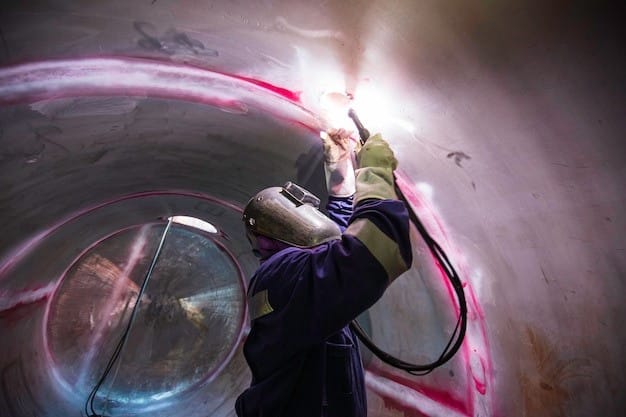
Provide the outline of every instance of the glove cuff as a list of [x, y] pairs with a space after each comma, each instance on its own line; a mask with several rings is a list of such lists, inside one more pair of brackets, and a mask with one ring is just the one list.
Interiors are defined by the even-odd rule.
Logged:
[[364, 200], [369, 199], [397, 199], [394, 184], [393, 170], [391, 168], [377, 167], [364, 167], [356, 170], [356, 184], [355, 205]]
[[348, 197], [355, 194], [355, 175], [353, 166], [353, 162], [351, 158], [348, 158], [332, 163], [325, 162], [324, 166], [328, 193], [330, 196], [341, 197]]
[[358, 165], [360, 168], [371, 167], [383, 167], [390, 168], [394, 171], [398, 164], [398, 163], [389, 145], [382, 137], [380, 133], [377, 133], [369, 138], [358, 153]]

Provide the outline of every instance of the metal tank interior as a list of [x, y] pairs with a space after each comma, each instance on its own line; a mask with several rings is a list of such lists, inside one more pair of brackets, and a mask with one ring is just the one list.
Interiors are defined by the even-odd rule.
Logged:
[[[0, 11], [0, 416], [78, 417], [123, 332], [170, 216], [188, 216], [199, 220], [172, 223], [116, 367], [99, 390], [94, 405], [110, 416], [234, 416], [233, 403], [250, 378], [241, 350], [249, 324], [245, 301], [246, 281], [257, 265], [246, 240], [241, 221], [242, 206], [259, 189], [293, 180], [325, 198], [319, 129], [323, 127], [320, 97], [327, 91], [349, 92], [366, 127], [387, 137], [399, 160], [398, 177], [412, 207], [451, 258], [463, 281], [469, 312], [466, 339], [454, 359], [428, 376], [416, 377], [394, 369], [365, 353], [369, 416], [376, 417], [626, 416], [626, 331], [622, 325], [626, 314], [626, 188], [624, 6], [607, 2], [435, 0], [259, 1], [160, 0], [91, 2], [42, 0], [26, 2], [7, 0]], [[378, 345], [401, 358], [421, 362], [435, 359], [451, 334], [458, 310], [452, 291], [418, 235], [414, 235], [414, 265], [361, 320]]]

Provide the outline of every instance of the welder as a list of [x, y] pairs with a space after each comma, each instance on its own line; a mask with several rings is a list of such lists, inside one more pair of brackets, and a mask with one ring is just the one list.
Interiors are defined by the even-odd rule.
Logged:
[[244, 345], [244, 354], [252, 374], [251, 385], [236, 400], [236, 413], [240, 417], [362, 417], [367, 415], [363, 366], [357, 341], [348, 324], [377, 301], [391, 283], [411, 266], [412, 260], [407, 207], [396, 197], [393, 172], [397, 166], [397, 161], [387, 142], [378, 134], [371, 136], [355, 156], [355, 141], [349, 132], [340, 129], [322, 132], [328, 193], [327, 218], [319, 209], [319, 198], [293, 183], [262, 190], [248, 202], [243, 215], [248, 238], [261, 264], [251, 279], [248, 292], [251, 329]]

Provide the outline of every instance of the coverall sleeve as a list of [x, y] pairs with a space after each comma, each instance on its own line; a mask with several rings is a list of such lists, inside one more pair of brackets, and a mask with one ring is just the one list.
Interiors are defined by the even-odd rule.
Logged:
[[343, 233], [349, 224], [349, 221], [353, 214], [354, 196], [345, 197], [329, 196], [327, 205], [326, 205], [328, 217], [338, 225]]
[[262, 316], [252, 318], [257, 320], [256, 326], [262, 326], [269, 340], [279, 341], [286, 354], [321, 341], [338, 331], [377, 301], [391, 282], [410, 267], [412, 261], [407, 210], [403, 202], [396, 200], [365, 200], [357, 205], [348, 226], [341, 239], [310, 249], [290, 249], [276, 259], [266, 263], [257, 274], [258, 283], [255, 297], [264, 300], [267, 305]]
[[412, 265], [412, 253], [410, 241], [408, 212], [404, 203], [398, 200], [395, 192], [393, 171], [397, 166], [397, 161], [387, 142], [378, 134], [371, 137], [358, 153], [359, 167], [355, 172], [354, 213], [350, 216], [349, 199], [329, 197], [329, 216], [343, 227], [347, 226], [340, 239], [308, 249], [290, 248], [276, 254], [263, 264], [254, 277], [255, 287], [251, 300], [253, 327], [250, 337], [260, 336], [263, 340], [255, 345], [262, 351], [274, 351], [278, 349], [286, 355], [320, 342], [340, 330], [379, 299], [389, 284]]

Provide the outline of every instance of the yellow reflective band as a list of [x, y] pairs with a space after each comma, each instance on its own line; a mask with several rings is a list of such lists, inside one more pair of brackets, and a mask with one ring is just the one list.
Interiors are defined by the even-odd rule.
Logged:
[[253, 295], [249, 300], [249, 312], [251, 320], [255, 320], [272, 312], [273, 310], [269, 302], [268, 297], [268, 290], [263, 290]]
[[387, 273], [390, 283], [403, 273], [409, 269], [401, 255], [398, 244], [390, 238], [368, 219], [359, 219], [354, 222], [346, 229], [345, 233], [354, 236], [361, 241], [384, 268]]

